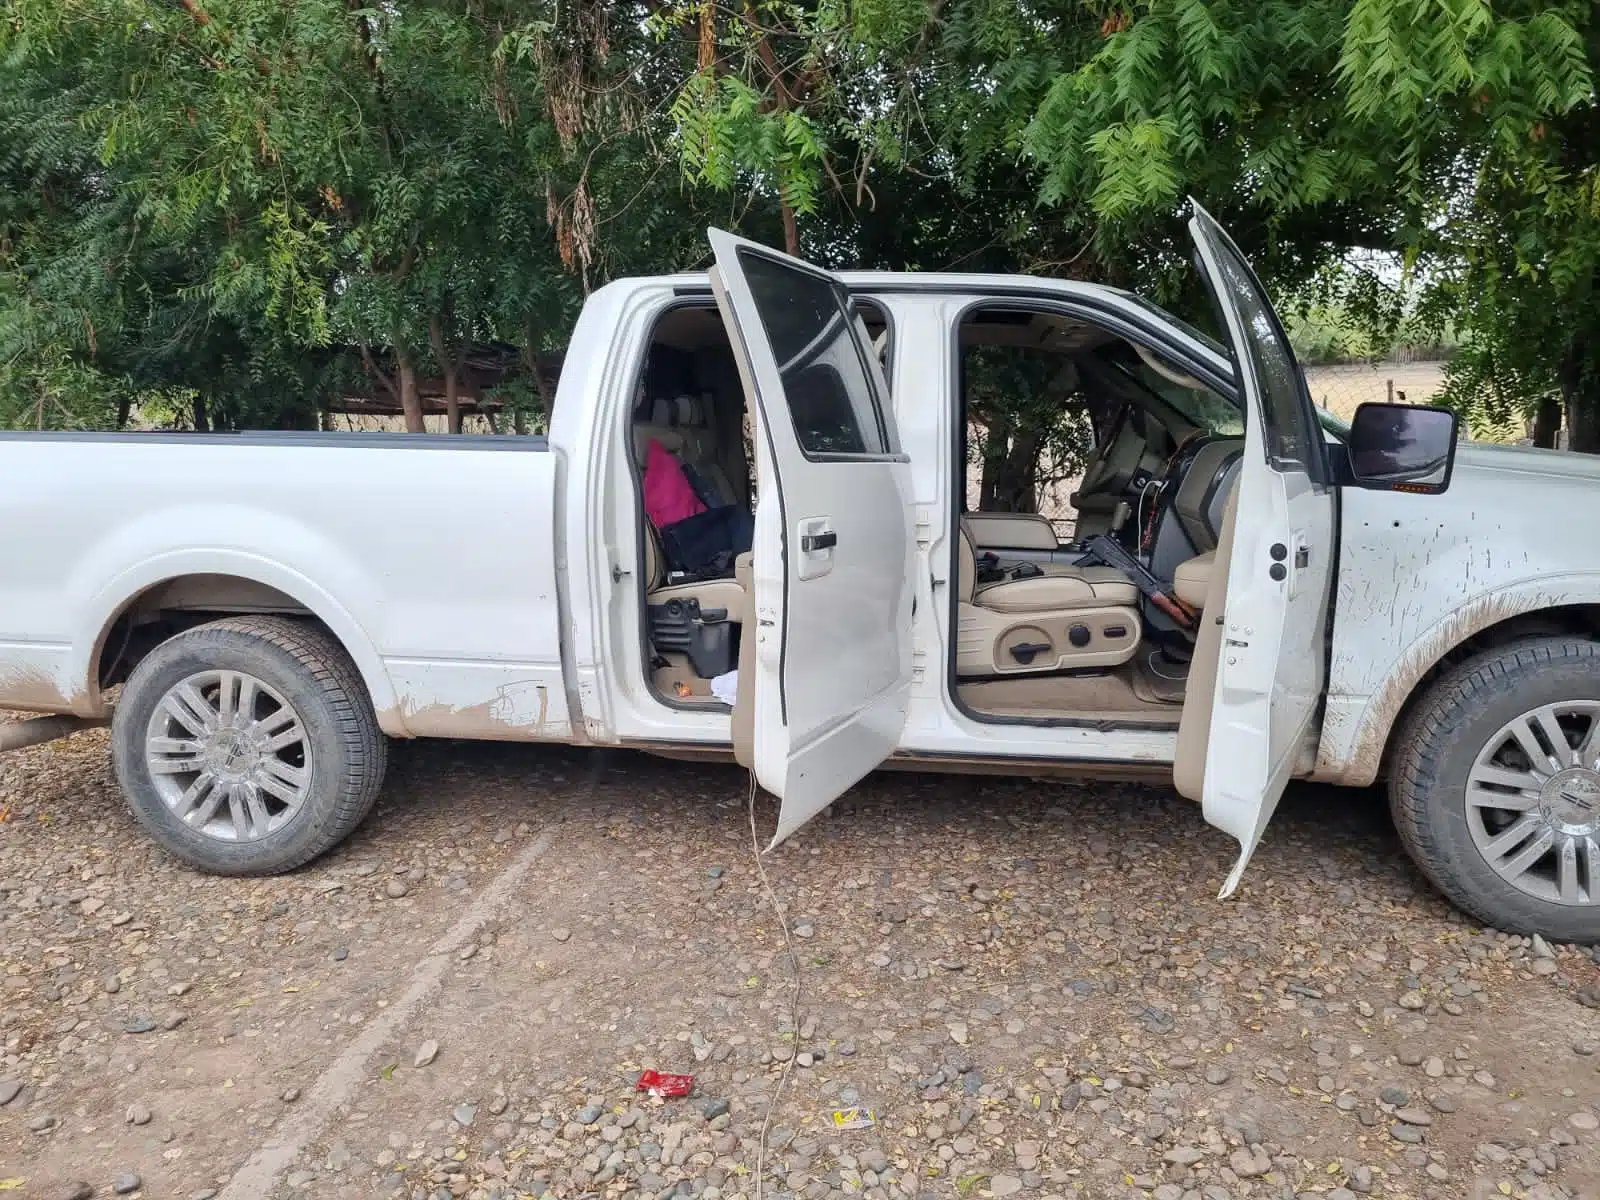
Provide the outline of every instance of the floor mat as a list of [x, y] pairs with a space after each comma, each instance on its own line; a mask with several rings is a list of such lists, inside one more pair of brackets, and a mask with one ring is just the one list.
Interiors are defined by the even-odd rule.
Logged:
[[1189, 664], [1173, 662], [1161, 655], [1158, 649], [1141, 648], [1132, 663], [1132, 690], [1143, 701], [1170, 705], [1181, 705], [1184, 701]]
[[674, 654], [662, 655], [668, 665], [656, 667], [652, 674], [652, 681], [656, 690], [661, 696], [680, 703], [713, 705], [725, 708], [711, 693], [709, 680], [696, 675], [685, 656]]

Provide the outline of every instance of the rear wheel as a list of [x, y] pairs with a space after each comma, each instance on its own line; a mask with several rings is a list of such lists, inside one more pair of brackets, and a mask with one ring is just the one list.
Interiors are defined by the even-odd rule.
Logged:
[[1496, 928], [1585, 943], [1600, 940], [1600, 644], [1576, 638], [1548, 636], [1493, 649], [1462, 664], [1436, 682], [1402, 729], [1390, 782], [1391, 810], [1405, 846], [1424, 873], [1459, 907]]
[[198, 627], [164, 642], [141, 662], [126, 683], [113, 720], [113, 753], [119, 781], [137, 820], [165, 849], [192, 866], [221, 875], [262, 875], [294, 869], [339, 842], [359, 823], [374, 802], [384, 772], [387, 747], [360, 676], [340, 646], [314, 625], [283, 618], [241, 616]]

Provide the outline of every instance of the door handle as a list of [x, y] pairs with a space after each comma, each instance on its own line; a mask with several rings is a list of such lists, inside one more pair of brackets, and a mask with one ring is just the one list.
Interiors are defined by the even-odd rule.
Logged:
[[1301, 589], [1301, 573], [1309, 566], [1311, 559], [1311, 547], [1307, 537], [1304, 533], [1296, 531], [1292, 537], [1294, 550], [1293, 559], [1295, 570], [1288, 584], [1288, 595], [1291, 600], [1298, 595]]
[[833, 531], [802, 535], [801, 548], [804, 553], [814, 553], [833, 548], [837, 545], [837, 533]]

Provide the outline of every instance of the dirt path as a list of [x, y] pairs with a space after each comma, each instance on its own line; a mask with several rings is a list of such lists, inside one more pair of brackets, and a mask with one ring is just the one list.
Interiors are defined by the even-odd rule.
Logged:
[[[1524, 943], [1464, 924], [1409, 869], [1374, 797], [1313, 788], [1290, 794], [1235, 902], [1214, 901], [1232, 846], [1182, 801], [1162, 791], [897, 775], [876, 777], [765, 862], [772, 890], [788, 912], [788, 938], [752, 862], [741, 773], [624, 755], [477, 746], [401, 746], [380, 808], [346, 848], [288, 879], [226, 882], [188, 874], [145, 845], [111, 790], [102, 738], [85, 737], [0, 760], [0, 859], [1, 1079], [22, 1085], [0, 1109], [0, 1178], [22, 1179], [19, 1194], [59, 1197], [78, 1179], [109, 1195], [120, 1173], [140, 1175], [144, 1195], [475, 1196], [754, 1196], [759, 1156], [765, 1196], [1333, 1197], [1599, 1196], [1600, 1015], [1570, 998], [1600, 967], [1572, 947], [1542, 961]], [[693, 1098], [654, 1102], [629, 1088], [642, 1067], [696, 1073]], [[837, 1132], [827, 1114], [859, 1103], [876, 1111], [873, 1129]]]

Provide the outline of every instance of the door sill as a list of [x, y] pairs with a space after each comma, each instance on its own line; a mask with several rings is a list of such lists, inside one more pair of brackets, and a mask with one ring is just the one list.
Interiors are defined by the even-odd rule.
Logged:
[[1051, 756], [985, 756], [955, 752], [897, 751], [893, 757], [882, 764], [880, 769], [936, 771], [946, 773], [1103, 780], [1110, 782], [1147, 782], [1171, 786], [1173, 763], [1145, 760], [1067, 759]]

